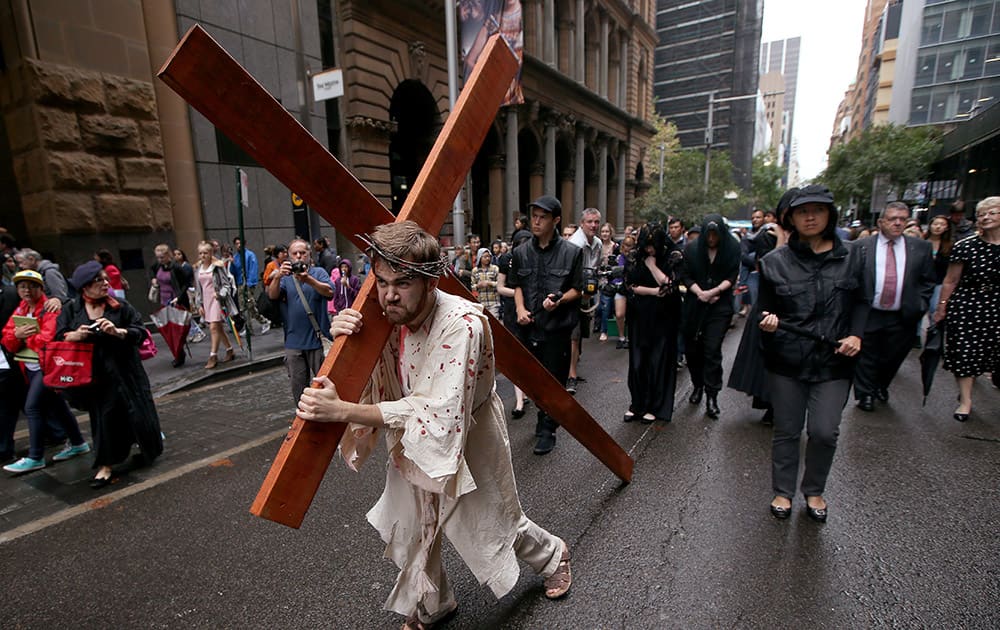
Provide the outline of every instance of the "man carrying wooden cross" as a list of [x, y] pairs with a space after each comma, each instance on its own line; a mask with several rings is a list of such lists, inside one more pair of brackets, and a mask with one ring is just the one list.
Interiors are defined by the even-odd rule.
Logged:
[[[355, 471], [373, 449], [379, 428], [385, 428], [389, 462], [385, 492], [367, 516], [387, 544], [387, 554], [401, 570], [384, 608], [408, 616], [404, 628], [428, 628], [452, 614], [457, 606], [441, 562], [441, 533], [445, 533], [480, 583], [486, 583], [498, 598], [510, 592], [519, 578], [518, 558], [545, 577], [546, 596], [553, 599], [566, 595], [572, 583], [567, 543], [533, 523], [523, 514], [516, 488], [502, 403], [495, 390], [493, 339], [482, 306], [437, 290], [438, 281], [446, 266], [437, 241], [411, 220], [378, 226], [367, 240], [380, 304], [394, 329], [359, 404], [339, 399], [334, 383], [322, 376], [299, 400], [298, 415], [302, 420], [351, 423], [341, 442], [341, 454]], [[355, 334], [363, 324], [360, 311], [345, 309], [336, 315], [331, 330], [334, 336]]]

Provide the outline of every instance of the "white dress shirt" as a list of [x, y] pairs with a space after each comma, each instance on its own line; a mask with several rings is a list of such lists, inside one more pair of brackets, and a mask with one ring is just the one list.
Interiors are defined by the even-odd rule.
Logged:
[[884, 282], [888, 240], [880, 231], [877, 236], [875, 263], [876, 280], [874, 297], [872, 305], [875, 309], [891, 311], [900, 311], [904, 279], [904, 274], [906, 259], [906, 253], [905, 238], [901, 236], [895, 239], [893, 247], [895, 258], [897, 275], [896, 280], [896, 291], [894, 303], [890, 308], [884, 308], [880, 305]]

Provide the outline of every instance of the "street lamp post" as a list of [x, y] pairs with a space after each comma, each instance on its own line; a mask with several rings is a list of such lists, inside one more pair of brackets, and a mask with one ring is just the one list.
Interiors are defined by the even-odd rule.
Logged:
[[[709, 185], [710, 167], [710, 152], [713, 141], [713, 124], [714, 104], [720, 103], [757, 98], [758, 93], [715, 99], [715, 95], [716, 91], [711, 91], [709, 95], [707, 124], [705, 134], [705, 157], [704, 180], [703, 191], [707, 194]], [[783, 94], [785, 91], [776, 91], [772, 92], [768, 92], [762, 95], [764, 97]]]

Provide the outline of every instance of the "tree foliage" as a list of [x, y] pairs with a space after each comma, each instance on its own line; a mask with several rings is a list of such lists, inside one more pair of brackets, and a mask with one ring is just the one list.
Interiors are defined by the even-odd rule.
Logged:
[[827, 168], [815, 179], [829, 186], [839, 203], [845, 203], [853, 197], [861, 210], [870, 208], [873, 183], [877, 175], [884, 177], [892, 189], [900, 195], [907, 185], [923, 180], [928, 174], [933, 160], [939, 155], [941, 148], [940, 132], [935, 127], [907, 127], [891, 124], [871, 126], [858, 137], [846, 144], [833, 147], [829, 152]]
[[778, 164], [777, 153], [772, 149], [766, 153], [759, 154], [753, 157], [751, 169], [751, 188], [748, 201], [753, 207], [762, 209], [775, 208], [784, 190], [780, 181], [785, 170]]

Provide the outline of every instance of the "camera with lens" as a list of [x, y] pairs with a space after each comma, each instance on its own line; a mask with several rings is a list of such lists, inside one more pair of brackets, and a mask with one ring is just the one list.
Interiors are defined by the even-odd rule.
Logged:
[[297, 274], [303, 273], [308, 270], [308, 266], [306, 262], [302, 261], [291, 262], [291, 269], [292, 273]]
[[88, 330], [95, 333], [100, 332], [100, 325], [98, 322], [94, 322], [87, 326], [87, 330]]

